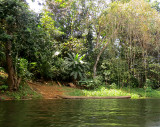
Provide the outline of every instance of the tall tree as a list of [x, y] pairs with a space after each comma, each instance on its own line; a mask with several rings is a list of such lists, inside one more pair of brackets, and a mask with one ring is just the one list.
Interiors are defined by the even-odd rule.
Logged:
[[[116, 2], [112, 3], [110, 7], [107, 11], [107, 15], [106, 16], [102, 21], [106, 26], [108, 25], [110, 26], [108, 30], [114, 32], [114, 37], [111, 33], [111, 38], [115, 40], [115, 39], [121, 41], [120, 45], [121, 44], [127, 45], [126, 46], [126, 58], [128, 62], [128, 65], [130, 73], [134, 78], [135, 76], [139, 78], [139, 87], [142, 87], [146, 81], [146, 80], [148, 76], [148, 63], [149, 65], [148, 57], [153, 48], [153, 47], [157, 47], [159, 44], [160, 23], [159, 16], [158, 12], [154, 9], [151, 8], [151, 5], [143, 0], [131, 0], [130, 2], [126, 3], [122, 3]], [[135, 63], [138, 58], [139, 62], [141, 61], [141, 63]], [[139, 71], [137, 67], [135, 66], [140, 66]], [[139, 51], [137, 53], [137, 51], [139, 47]], [[137, 76], [140, 75], [142, 76]]]
[[[1, 46], [5, 45], [5, 53], [7, 66], [8, 76], [7, 83], [8, 81], [9, 89], [12, 90], [17, 90], [21, 81], [21, 77], [17, 75], [15, 68], [15, 54], [17, 54], [13, 51], [19, 50], [18, 47], [20, 48], [25, 47], [28, 41], [26, 40], [30, 39], [25, 35], [31, 35], [31, 33], [30, 33], [33, 26], [31, 25], [35, 19], [34, 20], [33, 15], [28, 9], [28, 7], [26, 3], [18, 0], [0, 0], [0, 37], [1, 35], [0, 44]], [[12, 50], [15, 49], [17, 50]]]

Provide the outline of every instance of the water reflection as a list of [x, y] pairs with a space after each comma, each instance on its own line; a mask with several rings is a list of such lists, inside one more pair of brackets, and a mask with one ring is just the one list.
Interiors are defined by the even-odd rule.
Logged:
[[91, 127], [101, 127], [105, 126], [110, 127], [110, 126], [123, 127], [143, 127], [160, 126], [160, 100], [156, 99], [132, 100], [117, 100], [113, 99], [109, 100], [105, 100], [100, 100], [47, 100], [25, 101], [4, 101], [0, 102], [0, 127], [59, 127], [73, 127]]

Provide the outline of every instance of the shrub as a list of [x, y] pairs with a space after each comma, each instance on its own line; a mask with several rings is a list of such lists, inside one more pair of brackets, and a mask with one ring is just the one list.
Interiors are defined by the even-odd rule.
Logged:
[[6, 85], [1, 85], [0, 87], [0, 91], [3, 92], [7, 90], [8, 88], [8, 86]]
[[80, 56], [77, 52], [76, 56], [73, 52], [72, 54], [68, 53], [68, 57], [65, 57], [65, 60], [63, 66], [64, 70], [66, 70], [71, 77], [73, 77], [74, 80], [83, 80], [86, 76], [85, 77], [85, 72], [88, 67], [86, 62], [82, 61], [82, 60], [85, 56], [86, 55]]
[[32, 74], [28, 71], [28, 61], [27, 60], [23, 58], [20, 58], [16, 60], [16, 68], [18, 76], [22, 78], [22, 79], [26, 79], [30, 78]]
[[99, 87], [104, 85], [105, 84], [103, 80], [103, 77], [99, 75], [100, 76], [97, 76], [93, 79], [89, 79], [83, 80], [78, 82], [79, 85], [84, 86], [88, 88], [95, 89], [95, 88], [99, 88]]

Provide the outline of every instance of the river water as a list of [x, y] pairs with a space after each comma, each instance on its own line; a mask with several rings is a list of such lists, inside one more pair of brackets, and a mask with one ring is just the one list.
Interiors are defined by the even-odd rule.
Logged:
[[131, 99], [109, 99], [91, 100], [93, 99], [87, 100], [66, 100], [60, 99], [58, 100], [42, 100], [8, 101], [0, 101], [0, 127], [160, 127], [160, 99], [141, 99], [137, 100]]

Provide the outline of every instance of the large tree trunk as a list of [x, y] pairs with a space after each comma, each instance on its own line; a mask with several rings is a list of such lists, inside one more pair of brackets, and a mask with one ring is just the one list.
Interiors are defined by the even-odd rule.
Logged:
[[11, 43], [9, 40], [8, 43], [7, 41], [5, 45], [6, 51], [6, 58], [8, 73], [8, 77], [7, 81], [9, 88], [10, 91], [15, 90], [17, 90], [19, 86], [19, 84], [21, 80], [20, 78], [18, 79], [15, 72], [13, 65], [13, 63], [11, 53]]
[[106, 48], [108, 44], [107, 42], [105, 45], [99, 53], [96, 59], [96, 61], [94, 65], [93, 70], [94, 73], [93, 78], [95, 78], [96, 77], [97, 65], [99, 61], [101, 55]]

